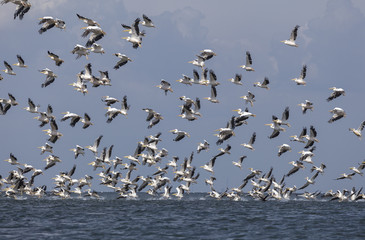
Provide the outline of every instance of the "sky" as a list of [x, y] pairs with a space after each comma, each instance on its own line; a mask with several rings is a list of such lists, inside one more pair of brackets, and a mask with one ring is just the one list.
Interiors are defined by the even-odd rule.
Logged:
[[[30, 164], [37, 168], [44, 168], [47, 154], [41, 155], [38, 147], [47, 143], [47, 138], [39, 124], [34, 115], [23, 109], [30, 97], [44, 112], [48, 104], [52, 104], [62, 138], [54, 144], [54, 154], [60, 157], [63, 161], [36, 178], [35, 185], [47, 185], [50, 189], [54, 186], [52, 177], [77, 165], [74, 178], [81, 178], [86, 174], [94, 176], [92, 188], [98, 191], [109, 191], [101, 185], [97, 173], [87, 164], [94, 160], [93, 154], [86, 149], [85, 155], [75, 159], [70, 149], [78, 145], [84, 146], [91, 145], [98, 136], [103, 135], [99, 149], [114, 145], [112, 157], [133, 154], [138, 142], [146, 136], [160, 132], [162, 140], [157, 147], [167, 149], [169, 154], [159, 166], [163, 166], [174, 156], [180, 157], [180, 163], [195, 150], [193, 165], [198, 168], [206, 163], [228, 143], [232, 146], [231, 154], [218, 159], [215, 166], [216, 189], [222, 191], [239, 185], [252, 168], [266, 172], [273, 166], [275, 178], [279, 179], [292, 168], [288, 162], [298, 160], [304, 145], [290, 141], [290, 136], [299, 134], [302, 128], [313, 125], [318, 133], [314, 161], [316, 167], [323, 163], [327, 166], [324, 174], [318, 177], [315, 184], [304, 189], [311, 192], [364, 187], [364, 178], [356, 174], [352, 180], [334, 180], [343, 173], [351, 173], [348, 167], [356, 166], [364, 160], [364, 139], [360, 140], [348, 130], [358, 127], [365, 117], [361, 110], [364, 99], [365, 51], [363, 46], [365, 35], [362, 29], [365, 22], [365, 3], [359, 0], [304, 1], [232, 1], [228, 3], [220, 1], [150, 1], [130, 1], [112, 0], [105, 2], [92, 0], [86, 1], [62, 0], [58, 1], [32, 0], [32, 7], [23, 20], [13, 19], [15, 4], [0, 5], [0, 30], [3, 36], [0, 45], [0, 62], [16, 63], [16, 54], [21, 55], [29, 67], [25, 69], [14, 67], [17, 76], [11, 76], [1, 72], [4, 79], [0, 82], [0, 98], [7, 98], [8, 93], [13, 94], [19, 103], [0, 118], [2, 137], [0, 141], [0, 160], [6, 160], [12, 152], [21, 163]], [[210, 96], [210, 88], [203, 86], [187, 86], [175, 81], [184, 74], [192, 77], [193, 69], [200, 70], [188, 62], [193, 60], [202, 49], [212, 49], [217, 55], [206, 62], [206, 67], [214, 70], [221, 84], [217, 88], [219, 103], [213, 104], [202, 98]], [[98, 42], [106, 50], [104, 55], [91, 53], [88, 58], [77, 59], [70, 53], [76, 44], [85, 44], [87, 40], [80, 35], [85, 24], [76, 17], [76, 13], [98, 21], [107, 35]], [[97, 75], [98, 70], [109, 71], [112, 86], [88, 87], [89, 92], [84, 96], [68, 85], [76, 80], [76, 76], [88, 62], [92, 64], [93, 73]], [[257, 116], [244, 125], [235, 129], [235, 135], [220, 146], [216, 145], [215, 129], [225, 127], [228, 120], [235, 114], [232, 110], [246, 107]], [[141, 48], [135, 49], [121, 37], [127, 36], [120, 24], [129, 25], [144, 14], [149, 16], [157, 28], [143, 28], [146, 32]], [[127, 116], [118, 116], [110, 124], [106, 123], [105, 110], [101, 97], [107, 95], [122, 99], [125, 94], [131, 107]], [[191, 122], [178, 117], [180, 101], [179, 96], [201, 99], [201, 118]], [[280, 116], [287, 105], [290, 109], [289, 128], [275, 139], [267, 139], [272, 131], [266, 124], [271, 122], [271, 115]], [[88, 112], [94, 125], [84, 130], [79, 122], [73, 129], [67, 122], [59, 122], [66, 110], [81, 115]], [[54, 28], [42, 34], [38, 34], [38, 18], [50, 15], [66, 21], [66, 30]], [[286, 186], [300, 186], [312, 175], [308, 163], [305, 169], [285, 179]], [[151, 129], [147, 129], [146, 114], [142, 109], [148, 107], [160, 112], [165, 119]], [[200, 176], [197, 184], [191, 187], [191, 191], [206, 192], [210, 190], [203, 181], [211, 174], [199, 168]], [[37, 70], [49, 68], [57, 74], [56, 82], [45, 88], [40, 87], [46, 77]], [[300, 25], [297, 41], [299, 48], [288, 47], [279, 41], [288, 39], [295, 25]], [[329, 111], [335, 107], [342, 107], [348, 116], [331, 124], [327, 122], [331, 117]], [[307, 67], [307, 86], [298, 86], [290, 79], [298, 77], [304, 63]], [[122, 53], [134, 60], [117, 70], [112, 69], [118, 60], [113, 53]], [[255, 72], [247, 72], [238, 67], [244, 64], [246, 50], [251, 52]], [[330, 87], [341, 87], [346, 91], [346, 95], [329, 102], [325, 101], [331, 92]], [[168, 131], [175, 128], [189, 132], [191, 137], [178, 142], [171, 141], [175, 136]], [[170, 82], [174, 92], [166, 95], [156, 87], [162, 79]], [[248, 141], [253, 132], [258, 133], [253, 152], [239, 145]], [[240, 96], [246, 95], [249, 90], [257, 96], [253, 107], [246, 105]], [[47, 55], [48, 50], [57, 54], [66, 62], [58, 68]], [[307, 100], [313, 101], [314, 109], [303, 115], [298, 104]], [[0, 173], [4, 178], [15, 167], [4, 161], [0, 161]], [[134, 175], [150, 175], [155, 171], [155, 167], [139, 166]], [[286, 142], [292, 147], [292, 151], [277, 157], [278, 146]], [[197, 145], [205, 139], [210, 143], [209, 151], [196, 154]], [[269, 90], [253, 87], [254, 82], [261, 81], [266, 77], [270, 79]], [[237, 86], [227, 81], [237, 73], [243, 75], [243, 86]], [[247, 155], [241, 170], [231, 164], [243, 155]], [[169, 177], [173, 176], [170, 169]]]

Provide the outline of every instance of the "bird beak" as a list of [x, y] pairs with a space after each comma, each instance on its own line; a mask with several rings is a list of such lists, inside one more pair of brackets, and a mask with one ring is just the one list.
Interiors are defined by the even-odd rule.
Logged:
[[238, 112], [240, 110], [236, 109], [231, 111], [237, 111]]

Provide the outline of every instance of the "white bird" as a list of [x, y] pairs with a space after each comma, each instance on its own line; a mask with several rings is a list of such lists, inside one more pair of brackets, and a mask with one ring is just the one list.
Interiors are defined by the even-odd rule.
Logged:
[[121, 66], [125, 65], [128, 61], [132, 61], [131, 59], [124, 54], [118, 53], [113, 54], [118, 57], [120, 59], [116, 64], [114, 67], [115, 70], [119, 69]]
[[197, 153], [199, 153], [203, 150], [204, 150], [208, 151], [209, 149], [210, 144], [209, 144], [205, 139], [203, 143], [199, 143], [197, 149]]
[[252, 63], [252, 59], [251, 55], [249, 51], [246, 51], [246, 65], [241, 65], [240, 67], [246, 70], [247, 71], [255, 71], [254, 68], [251, 67]]
[[26, 110], [31, 113], [37, 113], [40, 111], [38, 111], [40, 106], [38, 105], [36, 106], [33, 101], [29, 98], [28, 99], [28, 105], [30, 106], [23, 108]]
[[12, 75], [16, 75], [16, 74], [13, 70], [11, 66], [5, 61], [4, 62], [4, 66], [7, 68], [5, 70], [1, 70], [3, 71], [7, 74]]
[[54, 27], [60, 28], [61, 29], [65, 29], [66, 27], [66, 25], [64, 21], [60, 19], [51, 17], [52, 16], [46, 16], [38, 19], [40, 20], [39, 25], [43, 24], [42, 25], [42, 27], [38, 30], [39, 34], [41, 34]]
[[243, 161], [247, 156], [244, 155], [240, 157], [238, 162], [231, 161], [233, 162], [231, 163], [235, 166], [240, 167], [238, 168], [242, 169], [242, 163]]
[[71, 127], [74, 127], [76, 124], [81, 118], [81, 116], [77, 115], [79, 114], [69, 112], [70, 111], [64, 112], [63, 111], [64, 116], [62, 117], [61, 121], [64, 121], [68, 119], [71, 119], [70, 124]]
[[76, 147], [69, 150], [74, 152], [75, 159], [77, 159], [80, 154], [83, 155], [84, 155], [84, 148], [79, 145], [76, 145]]
[[297, 33], [299, 26], [300, 25], [296, 25], [292, 31], [290, 37], [290, 38], [291, 39], [287, 40], [280, 41], [289, 46], [298, 47], [298, 46], [295, 42], [295, 41], [297, 37]]
[[194, 65], [202, 68], [203, 69], [205, 65], [205, 60], [202, 56], [196, 55], [197, 57], [198, 58], [192, 61], [187, 62], [190, 63], [192, 63]]
[[278, 156], [280, 157], [282, 154], [288, 151], [291, 151], [291, 147], [287, 144], [283, 144], [279, 146]]
[[308, 148], [312, 146], [314, 143], [315, 142], [319, 142], [319, 140], [315, 137], [317, 136], [317, 132], [315, 128], [311, 125], [310, 128], [310, 133], [309, 135], [305, 134], [306, 135], [302, 136], [308, 140], [306, 146], [303, 148]]
[[89, 48], [91, 52], [103, 54], [105, 53], [104, 49], [101, 45], [96, 43], [92, 43], [91, 47]]
[[253, 107], [253, 102], [255, 102], [255, 95], [253, 94], [249, 91], [248, 90], [248, 94], [244, 96], [239, 97], [244, 99], [246, 104], [249, 103], [250, 103], [251, 107]]
[[98, 26], [88, 26], [86, 27], [80, 28], [85, 30], [84, 31], [81, 36], [83, 37], [87, 37], [90, 33], [90, 36], [86, 44], [86, 47], [90, 47], [91, 45], [105, 36], [107, 34]]
[[55, 61], [55, 65], [57, 66], [61, 66], [61, 64], [65, 61], [60, 58], [59, 57], [59, 56], [49, 51], [47, 51], [49, 57], [54, 61]]
[[304, 115], [309, 108], [312, 112], [313, 110], [313, 103], [308, 100], [305, 100], [305, 103], [301, 103], [297, 105], [300, 106], [301, 106], [302, 112]]
[[273, 129], [273, 130], [272, 134], [268, 137], [271, 139], [277, 137], [280, 133], [282, 131], [286, 131], [286, 129], [281, 127], [280, 126], [280, 125], [275, 122], [274, 123], [266, 124], [264, 125], [271, 126], [269, 127]]
[[142, 36], [140, 31], [139, 30], [139, 26], [140, 18], [137, 18], [134, 23], [130, 26], [129, 30], [130, 36], [121, 38], [124, 39], [129, 42], [132, 43], [133, 48], [137, 49], [135, 48], [141, 47], [142, 40]]
[[175, 81], [182, 83], [183, 84], [189, 85], [191, 86], [193, 81], [194, 80], [189, 77], [183, 74], [182, 75], [183, 77]]
[[333, 115], [331, 119], [327, 122], [331, 123], [340, 119], [346, 116], [346, 115], [345, 111], [342, 108], [336, 107], [329, 111], [333, 114]]
[[253, 85], [253, 86], [267, 89], [267, 90], [269, 89], [268, 84], [270, 83], [268, 78], [266, 77], [265, 77], [263, 82], [262, 83], [258, 82], [255, 82]]
[[305, 65], [303, 65], [300, 76], [299, 78], [294, 78], [290, 80], [292, 80], [298, 85], [304, 85], [304, 86], [306, 85], [306, 81], [304, 80], [306, 76], [307, 66]]
[[307, 128], [305, 127], [304, 126], [299, 136], [295, 135], [289, 137], [294, 138], [289, 141], [295, 141], [305, 143], [305, 142], [306, 141], [302, 140], [306, 134], [307, 132]]
[[241, 144], [243, 146], [251, 150], [255, 150], [253, 147], [254, 142], [255, 144], [256, 136], [256, 132], [254, 132], [251, 137], [249, 143], [245, 143]]
[[362, 130], [363, 130], [365, 125], [365, 121], [363, 121], [363, 123], [362, 121], [360, 125], [357, 129], [351, 128], [349, 128], [349, 131], [352, 131], [361, 141], [362, 134]]
[[190, 137], [190, 134], [184, 131], [181, 131], [177, 129], [173, 129], [173, 130], [168, 131], [174, 133], [172, 134], [177, 134], [176, 138], [172, 140], [174, 141], [178, 141], [182, 140], [185, 136]]
[[145, 26], [146, 27], [152, 27], [154, 28], [155, 26], [151, 19], [144, 14], [141, 16], [143, 17], [143, 21], [141, 21], [141, 25]]
[[342, 95], [345, 96], [345, 92], [344, 89], [340, 88], [333, 87], [329, 89], [333, 91], [329, 97], [327, 99], [328, 102]]
[[101, 138], [102, 140], [103, 135], [101, 135], [93, 142], [95, 143], [91, 146], [87, 146], [84, 148], [86, 148], [93, 152], [95, 156], [98, 154], [98, 147], [100, 144]]
[[172, 87], [171, 89], [171, 84], [163, 79], [162, 78], [160, 85], [157, 85], [155, 86], [163, 90], [164, 90], [165, 94], [166, 96], [168, 91], [173, 92]]
[[213, 174], [214, 174], [214, 172], [213, 168], [215, 164], [216, 158], [217, 157], [213, 157], [209, 162], [202, 166], [200, 167], [207, 171]]
[[20, 164], [15, 156], [11, 153], [10, 154], [10, 158], [3, 161], [9, 162], [11, 165], [20, 165]]
[[200, 55], [202, 57], [206, 60], [208, 60], [212, 58], [214, 56], [216, 56], [216, 54], [213, 50], [209, 49], [205, 49], [201, 51], [199, 52], [201, 52]]
[[209, 97], [204, 98], [213, 103], [219, 103], [219, 100], [215, 97], [217, 97], [217, 93], [216, 88], [215, 86], [211, 85], [211, 96]]
[[63, 134], [59, 132], [58, 131], [58, 127], [55, 120], [51, 119], [50, 122], [51, 129], [42, 130], [46, 132], [46, 134], [50, 136], [51, 137], [47, 140], [53, 143], [55, 143], [59, 138], [63, 136]]
[[242, 74], [235, 74], [235, 77], [227, 80], [237, 85], [243, 85], [242, 81], [241, 83], [242, 78]]
[[100, 27], [99, 23], [98, 23], [95, 21], [89, 18], [84, 17], [76, 13], [77, 17], [89, 26], [98, 26]]
[[46, 75], [46, 80], [41, 86], [42, 88], [46, 87], [55, 81], [55, 78], [57, 78], [57, 75], [53, 73], [53, 71], [47, 68], [43, 68], [45, 69], [39, 70], [41, 74], [42, 73]]
[[22, 57], [18, 54], [17, 56], [18, 62], [12, 65], [17, 66], [22, 68], [26, 68], [29, 66], [25, 65], [25, 63]]
[[94, 124], [91, 122], [91, 120], [90, 116], [86, 113], [84, 113], [84, 117], [83, 119], [82, 117], [80, 121], [84, 124], [82, 128], [85, 129]]
[[77, 44], [71, 52], [73, 54], [77, 54], [76, 59], [78, 59], [82, 56], [85, 56], [86, 59], [88, 59], [88, 55], [90, 54], [89, 49], [82, 45], [78, 44]]
[[46, 142], [44, 146], [37, 147], [41, 149], [41, 154], [40, 152], [41, 156], [44, 152], [48, 152], [53, 153], [53, 146], [52, 146], [47, 143]]

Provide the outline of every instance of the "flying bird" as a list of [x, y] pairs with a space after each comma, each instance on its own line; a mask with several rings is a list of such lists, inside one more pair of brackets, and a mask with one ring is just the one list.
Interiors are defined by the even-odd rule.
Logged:
[[299, 25], [296, 25], [292, 31], [290, 37], [290, 38], [291, 39], [287, 40], [280, 41], [289, 46], [298, 47], [298, 46], [295, 41], [296, 41], [298, 28], [299, 28]]
[[142, 15], [143, 19], [141, 22], [141, 26], [142, 25], [146, 27], [150, 27], [155, 28], [155, 26], [151, 19], [144, 14]]
[[65, 61], [60, 58], [59, 57], [59, 56], [49, 51], [47, 51], [49, 57], [54, 61], [55, 61], [55, 65], [57, 66], [61, 66], [61, 64]]
[[327, 122], [331, 123], [340, 119], [346, 116], [346, 115], [345, 111], [342, 108], [336, 107], [329, 111], [333, 114], [333, 115], [331, 119]]
[[157, 87], [163, 90], [164, 90], [165, 94], [166, 96], [168, 91], [173, 92], [172, 87], [171, 89], [171, 84], [163, 79], [162, 79], [160, 84], [155, 87]]
[[270, 83], [268, 78], [266, 77], [265, 77], [263, 82], [262, 83], [258, 82], [256, 82], [252, 85], [255, 87], [265, 88], [265, 89], [269, 90], [268, 84]]
[[252, 59], [251, 55], [249, 51], [246, 51], [246, 65], [241, 65], [240, 67], [246, 70], [247, 71], [254, 71], [254, 68], [251, 67], [252, 63]]
[[120, 67], [125, 65], [128, 61], [132, 61], [131, 59], [124, 54], [118, 53], [113, 54], [118, 57], [120, 59], [116, 64], [114, 67], [115, 70], [119, 69]]
[[303, 65], [300, 76], [298, 77], [300, 78], [294, 78], [290, 80], [292, 80], [298, 85], [304, 85], [304, 86], [306, 85], [306, 81], [304, 80], [306, 76], [307, 66], [305, 65]]
[[349, 128], [349, 131], [352, 131], [361, 141], [362, 134], [362, 130], [363, 130], [365, 125], [365, 121], [363, 121], [363, 123], [362, 121], [360, 125], [357, 129], [351, 128]]
[[344, 89], [340, 88], [333, 87], [329, 89], [333, 91], [329, 97], [327, 99], [328, 102], [342, 95], [345, 96], [345, 92]]

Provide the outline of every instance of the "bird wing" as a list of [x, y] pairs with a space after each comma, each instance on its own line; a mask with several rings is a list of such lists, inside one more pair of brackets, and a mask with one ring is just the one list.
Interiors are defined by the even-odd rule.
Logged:
[[269, 137], [269, 139], [271, 139], [277, 137], [280, 133], [280, 131], [275, 129]]
[[22, 57], [19, 55], [17, 55], [18, 62], [22, 65], [24, 65], [24, 61]]
[[6, 68], [10, 71], [13, 71], [12, 67], [5, 61], [4, 60], [4, 64]]
[[286, 107], [282, 115], [282, 121], [287, 121], [289, 117], [289, 107]]
[[252, 60], [251, 55], [249, 51], [246, 51], [246, 65], [248, 66], [252, 65]]
[[295, 41], [297, 37], [297, 33], [299, 26], [300, 25], [296, 25], [292, 31], [291, 33], [290, 40], [294, 40]]
[[302, 78], [300, 79], [304, 79], [306, 77], [306, 73], [307, 67], [308, 66], [304, 65], [303, 66], [300, 77]]

